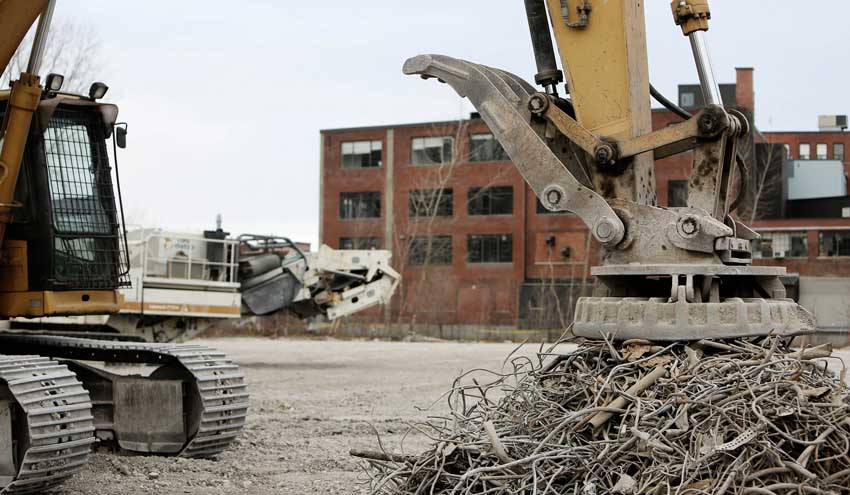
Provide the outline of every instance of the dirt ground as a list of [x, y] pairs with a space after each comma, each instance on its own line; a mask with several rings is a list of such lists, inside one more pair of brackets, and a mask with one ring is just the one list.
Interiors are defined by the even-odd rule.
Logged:
[[[319, 341], [234, 338], [198, 341], [225, 351], [244, 367], [251, 394], [251, 415], [243, 435], [231, 449], [215, 460], [192, 460], [158, 457], [126, 456], [103, 452], [94, 453], [84, 471], [65, 484], [58, 494], [173, 494], [349, 494], [366, 493], [358, 463], [347, 454], [350, 448], [375, 449], [375, 430], [380, 433], [388, 450], [397, 449], [406, 430], [406, 424], [447, 410], [443, 400], [427, 411], [421, 409], [438, 400], [460, 373], [475, 368], [499, 369], [516, 344], [444, 343], [400, 343], [365, 341]], [[412, 433], [404, 441], [406, 453], [418, 453], [428, 444], [424, 438]], [[520, 352], [531, 356], [538, 348], [527, 344]], [[850, 352], [841, 351], [846, 362]]]
[[[251, 395], [250, 417], [243, 434], [233, 447], [215, 460], [193, 460], [157, 457], [126, 456], [102, 452], [92, 454], [88, 466], [56, 492], [64, 494], [256, 494], [348, 494], [365, 493], [359, 464], [347, 454], [350, 448], [376, 449], [374, 428], [380, 433], [387, 449], [397, 448], [406, 430], [406, 424], [446, 410], [445, 402], [440, 401], [429, 411], [421, 411], [441, 396], [460, 372], [479, 367], [498, 370], [516, 344], [444, 343], [393, 343], [389, 342], [276, 340], [235, 338], [198, 341], [225, 351], [244, 368]], [[415, 453], [427, 446], [423, 437], [413, 434], [405, 438], [405, 451]], [[527, 345], [520, 352], [533, 355], [538, 346]]]

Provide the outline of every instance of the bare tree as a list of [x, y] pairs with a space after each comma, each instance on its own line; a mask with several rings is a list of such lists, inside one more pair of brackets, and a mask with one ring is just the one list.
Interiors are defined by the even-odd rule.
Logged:
[[[446, 311], [444, 303], [446, 294], [444, 286], [445, 264], [451, 262], [452, 246], [440, 237], [451, 235], [460, 211], [508, 175], [509, 169], [503, 167], [496, 173], [492, 174], [476, 193], [469, 197], [462, 198], [451, 188], [458, 166], [469, 161], [468, 150], [462, 145], [467, 139], [469, 131], [469, 122], [461, 121], [448, 132], [443, 128], [432, 128], [431, 137], [451, 135], [454, 143], [450, 159], [442, 163], [418, 167], [407, 196], [407, 215], [397, 216], [394, 220], [392, 246], [395, 266], [402, 273], [416, 272], [416, 276], [411, 279], [404, 277], [398, 290], [400, 304], [395, 315], [396, 324], [407, 326], [412, 333], [420, 316], [429, 315], [431, 319], [439, 319], [439, 314]], [[451, 204], [451, 214], [446, 210]]]
[[[102, 67], [99, 37], [91, 25], [70, 21], [54, 22], [50, 28], [41, 67], [41, 77], [52, 72], [64, 75], [63, 91], [82, 93], [87, 91], [89, 86], [97, 76]], [[13, 55], [8, 65], [0, 78], [0, 88], [7, 88], [12, 80], [16, 80], [27, 65], [34, 35], [34, 28], [29, 32]]]
[[[783, 192], [785, 177], [784, 167], [786, 160], [787, 153], [783, 145], [771, 142], [767, 136], [757, 130], [739, 141], [739, 151], [747, 165], [747, 187], [737, 211], [739, 217], [749, 224], [758, 219], [780, 217], [784, 212], [783, 206], [784, 202]], [[740, 178], [740, 170], [735, 173]]]

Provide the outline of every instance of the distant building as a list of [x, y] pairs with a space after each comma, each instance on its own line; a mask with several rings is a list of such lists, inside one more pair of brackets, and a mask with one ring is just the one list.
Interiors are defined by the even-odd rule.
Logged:
[[[542, 207], [481, 119], [474, 114], [469, 120], [326, 130], [321, 131], [321, 242], [337, 248], [391, 248], [395, 265], [405, 278], [391, 309], [362, 314], [373, 322], [395, 321], [418, 325], [469, 326], [517, 326], [527, 328], [561, 328], [571, 320], [574, 300], [591, 289], [590, 267], [598, 262], [598, 249], [581, 221], [570, 213], [552, 213]], [[755, 247], [756, 264], [786, 264], [789, 270], [788, 285], [804, 304], [816, 311], [825, 327], [847, 329], [850, 312], [842, 318], [831, 307], [850, 303], [850, 203], [847, 199], [847, 176], [850, 165], [844, 151], [850, 143], [850, 134], [843, 131], [841, 119], [821, 119], [834, 127], [820, 132], [753, 132], [741, 149], [749, 157], [751, 189], [737, 213], [765, 236]], [[687, 153], [656, 161], [656, 176], [660, 206], [683, 206], [687, 200], [687, 182], [693, 154]], [[736, 83], [720, 86], [725, 102], [752, 118], [755, 112], [752, 68], [737, 69]], [[694, 110], [703, 104], [698, 85], [681, 85], [679, 89], [679, 106]], [[681, 120], [668, 110], [653, 110], [653, 126], [657, 129]], [[830, 295], [828, 308], [820, 308], [823, 294]]]

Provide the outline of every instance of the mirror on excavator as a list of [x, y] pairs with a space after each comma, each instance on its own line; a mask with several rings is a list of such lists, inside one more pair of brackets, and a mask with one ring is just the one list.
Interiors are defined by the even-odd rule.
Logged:
[[116, 143], [119, 148], [124, 149], [127, 147], [127, 127], [128, 127], [126, 123], [117, 123], [114, 130]]

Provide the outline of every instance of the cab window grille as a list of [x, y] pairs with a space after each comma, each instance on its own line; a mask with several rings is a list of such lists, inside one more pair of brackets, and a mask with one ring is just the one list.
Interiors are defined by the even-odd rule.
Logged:
[[123, 237], [119, 235], [118, 213], [113, 189], [104, 129], [98, 113], [73, 111], [60, 108], [54, 113], [44, 134], [44, 149], [52, 208], [54, 239], [53, 264], [55, 281], [73, 289], [106, 289], [129, 285], [128, 268], [122, 250]]

